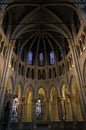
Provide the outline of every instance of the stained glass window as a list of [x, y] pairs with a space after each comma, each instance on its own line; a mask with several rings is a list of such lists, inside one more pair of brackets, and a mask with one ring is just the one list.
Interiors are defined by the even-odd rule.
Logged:
[[32, 51], [30, 51], [29, 50], [27, 59], [28, 61], [27, 60], [28, 64], [32, 65], [33, 61], [33, 55]]
[[38, 99], [36, 103], [36, 118], [40, 119], [42, 116], [42, 103], [40, 99]]
[[19, 102], [18, 98], [15, 98], [12, 103], [11, 111], [10, 116], [10, 120], [13, 121], [17, 122], [19, 117]]
[[42, 53], [39, 53], [39, 65], [42, 66], [44, 65], [44, 53], [40, 52]]
[[50, 54], [50, 63], [51, 65], [55, 63], [55, 56], [53, 51], [51, 51]]

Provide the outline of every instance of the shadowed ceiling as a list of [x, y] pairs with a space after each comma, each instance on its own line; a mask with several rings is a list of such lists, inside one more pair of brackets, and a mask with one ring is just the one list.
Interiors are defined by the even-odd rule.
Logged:
[[63, 52], [64, 49], [65, 51], [66, 56], [67, 55], [70, 49], [69, 48], [70, 41], [73, 37], [73, 30], [75, 27], [76, 34], [78, 33], [80, 24], [78, 15], [77, 11], [79, 7], [78, 8], [78, 4], [77, 4], [71, 0], [59, 0], [61, 1], [55, 0], [9, 0], [4, 0], [1, 5], [2, 5], [1, 8], [3, 8], [4, 16], [2, 23], [2, 27], [10, 42], [11, 40], [12, 44], [14, 44], [15, 47], [14, 50], [17, 55], [20, 51], [24, 58], [27, 55], [28, 51], [32, 51], [34, 54], [35, 57], [39, 52], [46, 52], [47, 56], [49, 53], [52, 49], [57, 56], [59, 61], [61, 59]]

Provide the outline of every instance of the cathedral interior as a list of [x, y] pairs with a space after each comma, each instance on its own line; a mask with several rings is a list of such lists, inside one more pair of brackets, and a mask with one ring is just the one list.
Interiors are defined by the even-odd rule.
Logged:
[[63, 130], [86, 130], [86, 1], [84, 0], [0, 0], [0, 130]]

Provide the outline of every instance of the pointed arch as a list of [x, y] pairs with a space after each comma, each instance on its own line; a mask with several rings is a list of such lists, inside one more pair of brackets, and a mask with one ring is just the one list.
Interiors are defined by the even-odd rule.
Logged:
[[35, 91], [32, 85], [32, 84], [27, 85], [29, 86], [24, 87], [23, 96], [27, 95], [26, 94], [27, 89], [30, 89], [32, 94], [32, 98], [34, 98], [35, 94]]
[[19, 96], [18, 97], [18, 99], [20, 99], [22, 95], [22, 93], [21, 84], [17, 84], [15, 88], [15, 95]]
[[45, 100], [46, 98], [46, 89], [42, 86], [38, 87], [38, 88], [36, 92], [36, 97], [39, 98], [40, 96], [44, 98]]

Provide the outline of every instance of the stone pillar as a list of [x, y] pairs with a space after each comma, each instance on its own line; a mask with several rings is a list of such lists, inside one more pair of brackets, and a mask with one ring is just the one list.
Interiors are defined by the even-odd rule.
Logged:
[[[0, 104], [1, 102], [0, 111], [0, 118], [1, 120], [1, 115], [3, 108], [4, 101], [5, 97], [6, 87], [6, 82], [8, 77], [9, 69], [9, 65], [11, 61], [11, 58], [13, 50], [13, 46], [9, 45], [8, 51], [9, 50], [7, 55], [7, 59], [5, 60], [3, 72], [1, 79], [1, 84], [0, 97]], [[9, 44], [10, 44], [10, 43], [9, 42]]]
[[78, 119], [77, 111], [76, 100], [76, 95], [72, 94], [74, 95], [72, 95], [69, 97], [71, 102], [72, 112], [73, 120], [75, 123]]
[[32, 99], [32, 122], [35, 122], [36, 120], [36, 99]]
[[65, 108], [66, 110], [65, 105], [65, 101], [64, 97], [58, 97], [57, 101], [58, 99], [58, 112], [59, 118], [62, 122], [63, 121], [66, 119], [66, 112]]
[[85, 94], [84, 90], [82, 86], [83, 86], [83, 79], [80, 67], [80, 64], [78, 59], [80, 58], [78, 57], [76, 47], [74, 43], [72, 43], [70, 44], [70, 48], [72, 55], [74, 64], [75, 68], [74, 66], [75, 72], [77, 83], [77, 85], [80, 97], [80, 103], [82, 108], [83, 116], [86, 122], [86, 115], [85, 117], [86, 113], [86, 103]]
[[50, 100], [48, 98], [46, 101], [46, 111], [47, 121], [50, 122], [51, 121], [50, 116], [50, 109], [49, 108], [50, 104]]
[[21, 96], [21, 98], [19, 102], [19, 121], [23, 122], [22, 121], [23, 111], [23, 106], [24, 100]]
[[25, 98], [23, 97], [21, 97], [19, 101], [19, 129], [22, 129], [23, 127], [22, 118], [23, 120], [23, 105]]
[[58, 112], [59, 118], [61, 122], [60, 127], [61, 130], [64, 130], [65, 128], [66, 112], [65, 103], [65, 101], [64, 97], [58, 97]]

